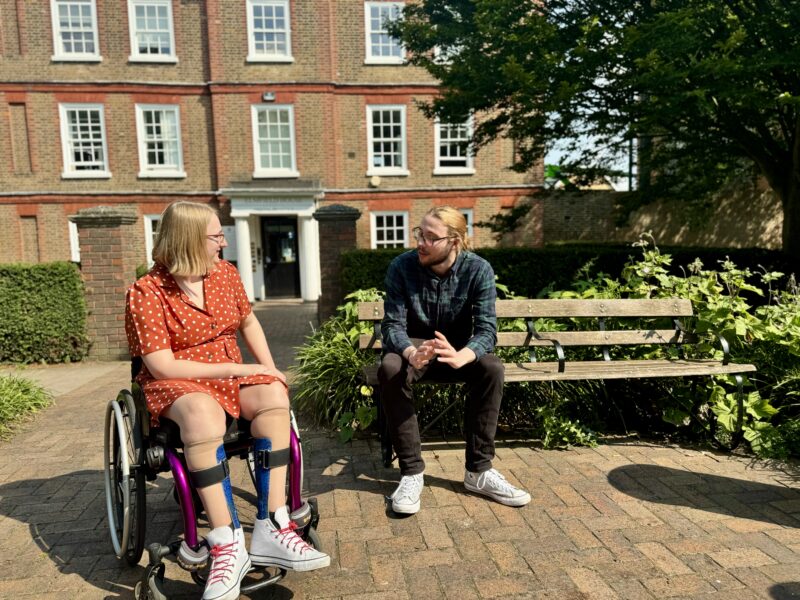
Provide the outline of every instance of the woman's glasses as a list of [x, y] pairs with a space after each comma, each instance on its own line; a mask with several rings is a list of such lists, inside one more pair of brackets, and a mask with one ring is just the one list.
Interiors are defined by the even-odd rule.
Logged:
[[207, 238], [212, 239], [218, 244], [221, 244], [225, 239], [225, 234], [223, 233], [219, 233], [217, 234], [213, 234], [207, 235]]

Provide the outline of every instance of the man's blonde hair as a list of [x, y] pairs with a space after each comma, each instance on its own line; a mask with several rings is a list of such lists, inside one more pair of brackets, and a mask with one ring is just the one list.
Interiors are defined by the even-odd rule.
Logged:
[[213, 265], [208, 256], [206, 240], [208, 223], [217, 213], [214, 208], [206, 204], [183, 201], [178, 201], [169, 205], [161, 215], [152, 255], [154, 261], [166, 267], [172, 275], [185, 276], [196, 276], [205, 275]]
[[447, 227], [449, 236], [457, 237], [460, 241], [459, 249], [471, 250], [472, 246], [467, 234], [467, 224], [465, 216], [457, 209], [451, 206], [438, 206], [429, 210], [425, 216], [431, 216], [443, 222]]

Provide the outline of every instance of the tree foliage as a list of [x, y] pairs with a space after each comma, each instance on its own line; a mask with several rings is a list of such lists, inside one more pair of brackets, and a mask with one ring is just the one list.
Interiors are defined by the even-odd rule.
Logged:
[[473, 142], [477, 148], [502, 135], [515, 140], [518, 170], [527, 170], [538, 163], [553, 143], [573, 139], [570, 155], [576, 158], [563, 167], [588, 181], [611, 170], [611, 159], [637, 140], [641, 196], [651, 197], [665, 194], [690, 199], [719, 188], [727, 179], [748, 169], [764, 177], [781, 200], [784, 208], [784, 249], [800, 257], [800, 3], [793, 0], [497, 0], [422, 0], [407, 4], [402, 19], [389, 27], [405, 44], [410, 62], [423, 67], [442, 82], [442, 94], [422, 108], [429, 114], [454, 123], [478, 112]]

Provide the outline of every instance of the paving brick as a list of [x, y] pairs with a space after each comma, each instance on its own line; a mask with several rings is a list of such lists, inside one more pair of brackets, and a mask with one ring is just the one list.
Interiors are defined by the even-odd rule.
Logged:
[[592, 570], [583, 568], [568, 569], [569, 576], [577, 586], [578, 590], [590, 597], [599, 600], [614, 600], [620, 597], [617, 594], [602, 578], [599, 574]]

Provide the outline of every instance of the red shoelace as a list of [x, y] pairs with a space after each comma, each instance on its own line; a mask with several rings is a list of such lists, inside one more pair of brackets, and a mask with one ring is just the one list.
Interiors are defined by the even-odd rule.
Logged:
[[301, 554], [310, 548], [307, 542], [300, 537], [295, 531], [298, 527], [294, 521], [289, 521], [288, 525], [285, 528], [274, 531], [276, 535], [280, 540], [281, 545], [286, 540], [287, 547], [294, 551], [298, 551]]
[[207, 586], [217, 582], [223, 581], [233, 569], [235, 558], [237, 542], [235, 541], [229, 544], [219, 545], [212, 546], [210, 553], [212, 558], [212, 564], [207, 582]]

